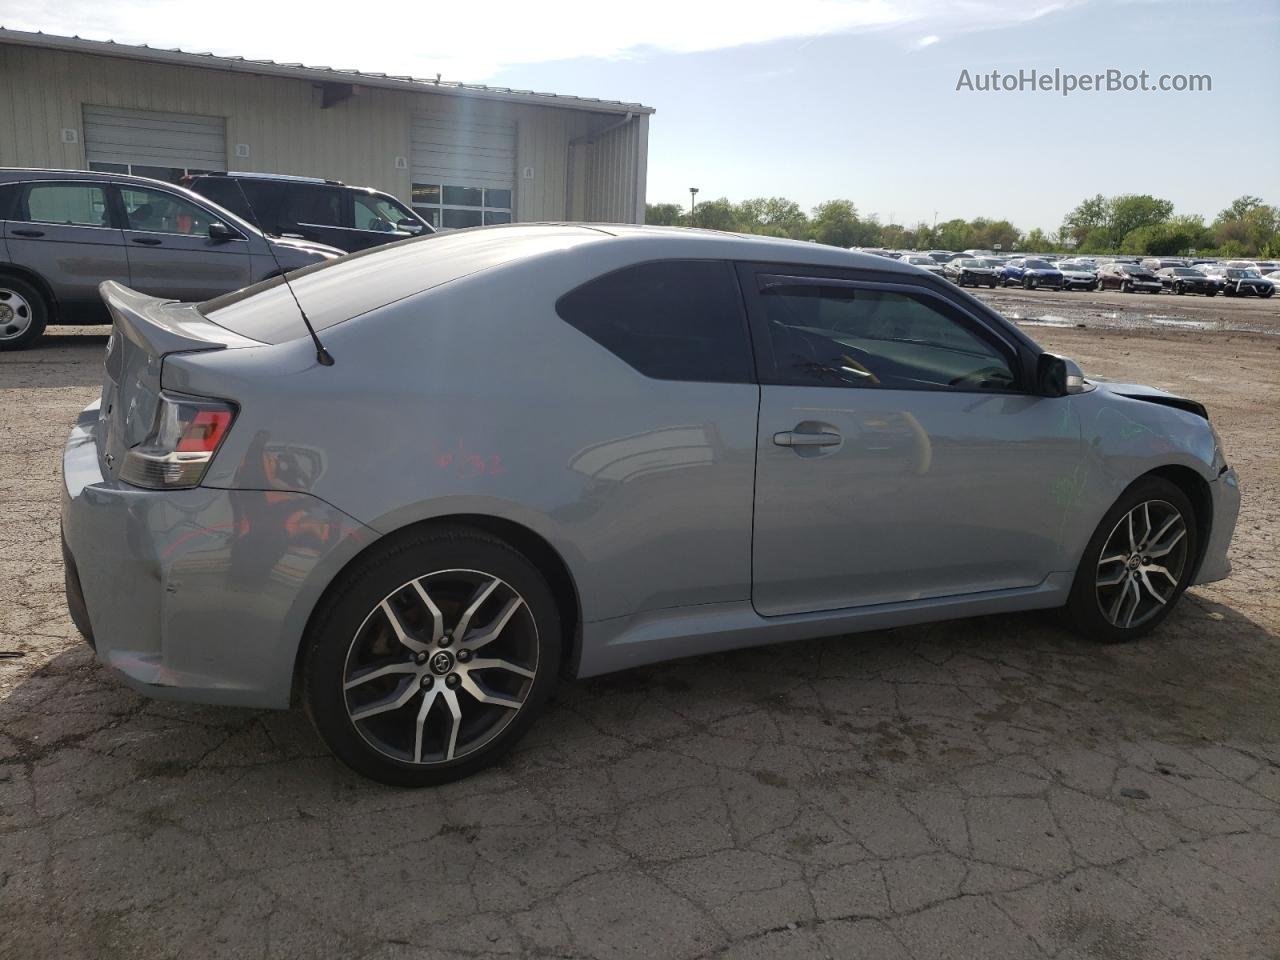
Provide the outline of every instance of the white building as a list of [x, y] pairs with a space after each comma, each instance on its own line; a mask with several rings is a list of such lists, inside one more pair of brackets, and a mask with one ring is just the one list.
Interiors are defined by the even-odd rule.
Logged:
[[185, 172], [239, 170], [321, 177], [382, 189], [411, 203], [435, 225], [468, 226], [484, 222], [563, 220], [644, 222], [649, 107], [637, 104], [192, 53], [0, 29], [0, 166], [112, 170], [174, 180]]

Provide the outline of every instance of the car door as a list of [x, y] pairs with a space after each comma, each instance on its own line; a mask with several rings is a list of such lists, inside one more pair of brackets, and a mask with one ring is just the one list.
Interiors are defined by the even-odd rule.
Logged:
[[336, 247], [348, 252], [358, 249], [353, 243], [353, 232], [348, 226], [352, 218], [348, 210], [350, 203], [337, 188], [323, 185], [293, 184], [286, 188], [278, 219], [281, 234], [295, 236]]
[[140, 292], [183, 301], [202, 301], [245, 286], [250, 282], [251, 268], [249, 241], [234, 227], [230, 227], [232, 239], [212, 238], [209, 233], [210, 223], [225, 223], [214, 208], [207, 208], [182, 195], [158, 188], [118, 184], [117, 189], [125, 228], [123, 232], [129, 265], [129, 285]]
[[939, 291], [906, 280], [887, 282], [835, 271], [798, 273], [762, 265], [741, 268], [761, 381], [753, 550], [753, 605], [765, 617], [1032, 587], [1053, 571], [1073, 569], [1060, 545], [1082, 465], [1080, 434], [1069, 404], [1023, 392], [1016, 350], [1003, 334]]
[[56, 298], [62, 318], [73, 320], [108, 320], [108, 315], [98, 293], [98, 285], [105, 280], [129, 281], [129, 273], [122, 232], [114, 221], [107, 187], [100, 183], [78, 180], [66, 181], [44, 180], [22, 184], [10, 218], [3, 226], [10, 261], [33, 272], [46, 282]]

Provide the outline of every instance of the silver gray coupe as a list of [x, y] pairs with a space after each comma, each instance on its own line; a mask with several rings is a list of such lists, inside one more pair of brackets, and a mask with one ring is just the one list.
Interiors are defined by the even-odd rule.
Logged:
[[903, 262], [818, 245], [669, 228], [521, 224], [436, 235], [359, 253], [196, 304], [165, 301], [107, 282], [101, 292], [114, 319], [100, 400], [83, 411], [65, 449], [62, 518], [70, 612], [102, 662], [143, 694], [192, 701], [284, 709], [300, 699], [331, 750], [357, 771], [390, 784], [427, 785], [461, 777], [494, 762], [528, 729], [559, 676], [583, 677], [713, 651], [1005, 611], [1063, 608], [1080, 632], [1102, 641], [1122, 641], [1157, 627], [1188, 586], [1225, 578], [1240, 493], [1203, 406], [1147, 386], [1095, 381], [953, 284]]

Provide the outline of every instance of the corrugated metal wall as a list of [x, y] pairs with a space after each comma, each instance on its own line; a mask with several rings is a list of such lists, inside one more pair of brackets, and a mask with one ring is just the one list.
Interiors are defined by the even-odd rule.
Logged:
[[[647, 120], [645, 115], [588, 147], [589, 162], [574, 164], [574, 184], [569, 184], [569, 142], [613, 121], [612, 117], [584, 111], [363, 87], [354, 96], [325, 110], [320, 107], [320, 90], [312, 82], [0, 44], [0, 165], [85, 169], [82, 122], [84, 104], [226, 117], [227, 168], [328, 177], [379, 188], [410, 200], [411, 170], [395, 168], [396, 157], [411, 158], [410, 133], [415, 112], [459, 119], [515, 121], [517, 142], [515, 216], [519, 221], [583, 219], [635, 222], [642, 219]], [[78, 143], [62, 143], [63, 128], [76, 130]], [[567, 204], [570, 189], [582, 199], [573, 214]], [[249, 158], [235, 157], [236, 144], [248, 144]]]
[[644, 214], [645, 185], [647, 173], [647, 115], [640, 114], [597, 137], [594, 141], [576, 149], [575, 166], [584, 168], [583, 198], [584, 209], [582, 219], [598, 222], [642, 223]]

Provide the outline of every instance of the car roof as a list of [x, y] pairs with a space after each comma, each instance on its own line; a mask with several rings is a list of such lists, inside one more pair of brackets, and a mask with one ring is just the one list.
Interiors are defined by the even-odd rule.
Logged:
[[182, 187], [166, 181], [113, 172], [77, 170], [49, 168], [0, 168], [0, 183], [49, 178], [72, 180], [84, 179], [127, 184], [157, 186], [185, 191]]
[[[323, 329], [388, 303], [497, 268], [512, 268], [523, 262], [535, 270], [542, 260], [571, 254], [576, 261], [604, 269], [656, 260], [700, 259], [733, 260], [805, 267], [861, 268], [918, 279], [932, 275], [921, 268], [882, 257], [814, 243], [688, 228], [611, 224], [535, 223], [491, 226], [438, 233], [372, 248], [290, 274], [293, 289], [316, 329]], [[218, 324], [235, 317], [241, 328], [254, 327], [254, 337], [273, 343], [296, 334], [296, 314], [288, 309], [291, 293], [270, 280], [201, 304], [201, 313]]]
[[558, 223], [503, 225], [478, 229], [509, 231], [515, 239], [524, 231], [535, 231], [549, 227], [571, 227], [600, 234], [599, 241], [632, 246], [638, 255], [646, 255], [651, 247], [655, 258], [717, 258], [840, 267], [857, 267], [919, 276], [921, 271], [900, 260], [866, 252], [810, 242], [750, 234], [692, 228], [622, 224], [583, 224]]

